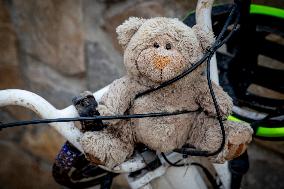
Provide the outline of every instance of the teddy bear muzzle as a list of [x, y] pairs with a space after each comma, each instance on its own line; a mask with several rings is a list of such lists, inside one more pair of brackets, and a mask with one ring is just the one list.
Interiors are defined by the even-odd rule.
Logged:
[[171, 58], [169, 56], [165, 56], [157, 55], [154, 59], [153, 63], [155, 67], [156, 68], [160, 70], [164, 69], [167, 65], [171, 63]]

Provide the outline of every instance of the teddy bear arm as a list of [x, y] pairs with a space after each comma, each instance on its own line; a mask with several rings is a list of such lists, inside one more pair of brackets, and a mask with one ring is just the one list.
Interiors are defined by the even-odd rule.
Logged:
[[[123, 115], [128, 108], [129, 108], [135, 97], [136, 92], [136, 88], [132, 86], [134, 85], [133, 84], [127, 77], [123, 77], [123, 78], [117, 80], [112, 83], [108, 91], [103, 96], [99, 104], [97, 109], [100, 113], [100, 115], [107, 116], [119, 115]], [[120, 121], [118, 120], [112, 120], [111, 123], [115, 124]]]
[[[232, 110], [233, 104], [231, 97], [225, 92], [223, 90], [221, 87], [212, 82], [212, 86], [214, 93], [216, 99], [219, 106], [220, 113], [222, 118], [225, 119], [230, 115]], [[197, 96], [197, 102], [208, 115], [216, 117], [217, 115], [216, 111], [211, 94], [210, 93], [208, 85], [206, 81], [204, 82], [202, 82], [201, 88], [199, 87], [200, 94], [198, 95]]]

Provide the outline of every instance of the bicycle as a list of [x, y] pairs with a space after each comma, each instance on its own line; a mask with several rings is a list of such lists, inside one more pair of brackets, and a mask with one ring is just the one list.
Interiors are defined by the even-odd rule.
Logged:
[[[146, 150], [145, 152], [143, 146], [140, 149], [141, 157], [138, 152], [132, 159], [136, 161], [134, 164], [131, 160], [119, 166], [114, 172], [129, 171], [130, 169], [134, 170], [133, 173], [126, 175], [129, 183], [133, 188], [145, 188], [150, 187], [149, 182], [155, 178], [157, 178], [166, 173], [172, 172], [160, 165], [167, 163], [170, 164], [181, 157], [175, 154], [171, 154], [164, 159], [153, 154], [153, 152]], [[42, 117], [56, 118], [59, 114], [62, 117], [74, 117], [78, 116], [75, 108], [71, 106], [63, 110], [57, 110], [39, 97], [27, 92], [20, 91], [16, 91], [19, 96], [21, 96], [24, 101], [21, 105], [34, 110], [34, 107], [28, 105], [27, 101], [34, 103], [37, 102], [35, 107], [40, 107], [36, 110], [41, 114]], [[84, 171], [73, 172], [72, 178], [79, 181], [82, 179], [82, 175], [88, 173], [93, 177], [99, 177], [90, 181], [93, 183], [85, 183], [87, 184], [94, 185], [103, 183], [102, 188], [110, 186], [112, 178], [117, 174], [108, 173], [104, 171], [105, 167], [100, 168], [83, 164], [81, 168]], [[78, 149], [81, 150], [80, 146], [76, 140], [80, 133], [74, 126], [73, 123], [51, 123], [56, 129], [76, 147], [74, 150]], [[220, 33], [222, 24], [226, 21], [219, 18], [227, 18], [229, 13], [228, 5], [223, 7], [218, 9], [222, 11], [221, 13], [216, 11], [217, 7], [214, 7], [212, 12], [213, 16], [213, 29], [216, 33]], [[185, 178], [189, 181], [185, 183], [191, 183], [193, 187], [200, 188], [205, 188], [206, 185], [201, 176], [194, 167], [190, 167], [191, 174]], [[283, 137], [283, 133], [278, 131], [275, 136], [270, 134], [275, 132], [268, 127], [259, 126], [259, 122], [257, 122], [255, 126], [256, 130], [256, 136], [267, 137], [275, 137], [272, 139]], [[220, 187], [222, 181], [217, 181], [207, 169], [202, 168], [214, 188]], [[0, 102], [1, 106], [15, 103], [15, 99], [9, 98], [0, 93]], [[235, 86], [237, 84], [225, 83], [225, 77], [228, 73], [223, 70], [220, 81], [221, 85], [230, 92], [230, 90], [225, 87]], [[229, 118], [235, 120], [239, 121], [240, 119], [248, 121], [249, 116], [251, 114], [242, 114], [243, 118], [239, 114]], [[223, 182], [223, 187], [229, 188], [228, 183], [229, 177], [228, 172], [226, 172], [221, 179]], [[226, 44], [231, 47], [230, 51], [234, 51], [236, 45], [237, 39], [235, 39], [235, 44], [234, 41], [228, 40]], [[100, 97], [107, 88], [105, 88], [95, 94], [97, 100]], [[176, 178], [175, 183], [181, 187], [184, 179]], [[174, 173], [183, 173], [185, 172], [184, 168], [175, 168], [181, 170], [173, 170]], [[185, 23], [191, 24], [187, 21], [193, 18], [192, 14], [185, 19]], [[234, 99], [239, 99], [244, 90], [241, 90]], [[264, 120], [266, 122], [271, 126], [271, 116]], [[218, 60], [226, 56], [218, 53], [217, 53]], [[152, 157], [148, 163], [144, 163], [147, 156]], [[223, 61], [218, 61], [218, 66], [228, 65], [221, 62]], [[280, 125], [280, 130], [282, 131], [281, 120], [276, 122]], [[270, 132], [263, 132], [263, 128], [268, 128]], [[208, 17], [204, 16], [203, 21], [208, 21]], [[218, 18], [219, 23], [216, 24], [214, 18]], [[222, 167], [220, 171], [227, 171], [226, 168]], [[261, 105], [261, 99], [256, 108], [257, 110], [259, 105]], [[211, 73], [216, 76], [216, 70]], [[244, 110], [240, 111], [235, 111], [235, 113], [243, 112]], [[198, 177], [198, 179], [194, 181], [193, 177]], [[204, 12], [208, 11], [208, 7], [207, 9], [203, 9]], [[236, 106], [235, 110], [239, 110], [237, 106]], [[251, 119], [250, 121], [254, 121], [257, 119]], [[236, 38], [237, 33], [232, 39]], [[221, 177], [223, 175], [219, 172], [218, 172]], [[233, 55], [233, 57], [238, 57], [237, 55]], [[234, 73], [236, 68], [232, 69]], [[230, 95], [234, 95], [234, 93], [229, 93]], [[278, 101], [274, 105], [278, 103], [283, 103]], [[274, 111], [270, 111], [270, 113], [275, 113]], [[204, 15], [208, 16], [208, 12]], [[47, 108], [50, 111], [46, 111]], [[199, 166], [201, 165], [195, 164], [195, 165]], [[82, 187], [82, 185], [76, 185]]]

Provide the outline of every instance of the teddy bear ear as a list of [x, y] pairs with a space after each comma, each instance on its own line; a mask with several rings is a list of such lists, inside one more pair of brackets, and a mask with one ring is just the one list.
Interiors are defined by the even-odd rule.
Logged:
[[210, 30], [206, 31], [202, 26], [195, 24], [192, 28], [193, 30], [200, 42], [203, 50], [204, 52], [207, 48], [211, 47], [211, 46], [214, 42], [215, 41], [215, 37], [212, 31]]
[[132, 37], [143, 23], [144, 23], [146, 19], [139, 18], [135, 17], [130, 17], [130, 18], [116, 28], [116, 31], [118, 35], [118, 41], [120, 45], [124, 48], [126, 48], [127, 45]]

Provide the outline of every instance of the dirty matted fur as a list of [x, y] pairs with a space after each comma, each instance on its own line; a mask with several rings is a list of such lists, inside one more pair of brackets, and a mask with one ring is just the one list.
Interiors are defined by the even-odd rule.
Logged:
[[[188, 143], [201, 150], [215, 151], [220, 146], [222, 138], [220, 129], [215, 110], [208, 87], [206, 77], [202, 75], [206, 64], [200, 66], [192, 73], [180, 80], [164, 88], [136, 99], [135, 95], [168, 80], [173, 78], [192, 65], [202, 57], [207, 47], [213, 43], [214, 37], [212, 33], [203, 31], [201, 27], [197, 25], [191, 28], [187, 26], [177, 19], [159, 17], [148, 19], [143, 19], [131, 17], [117, 28], [118, 39], [124, 50], [124, 62], [128, 75], [111, 83], [110, 89], [102, 98], [97, 109], [101, 115], [114, 115], [177, 111], [202, 109], [202, 111], [179, 115], [164, 117], [109, 121], [107, 128], [99, 132], [86, 132], [81, 139], [82, 146], [87, 157], [94, 163], [104, 165], [111, 168], [121, 163], [132, 155], [135, 143], [142, 143], [159, 152], [169, 152], [176, 148], [181, 148], [184, 144]], [[246, 149], [246, 145], [251, 141], [252, 130], [247, 124], [224, 121], [226, 133], [226, 145], [221, 153], [211, 158], [213, 162], [221, 163], [240, 155]], [[213, 87], [223, 119], [226, 120], [232, 109], [232, 99], [218, 86], [213, 83]]]

